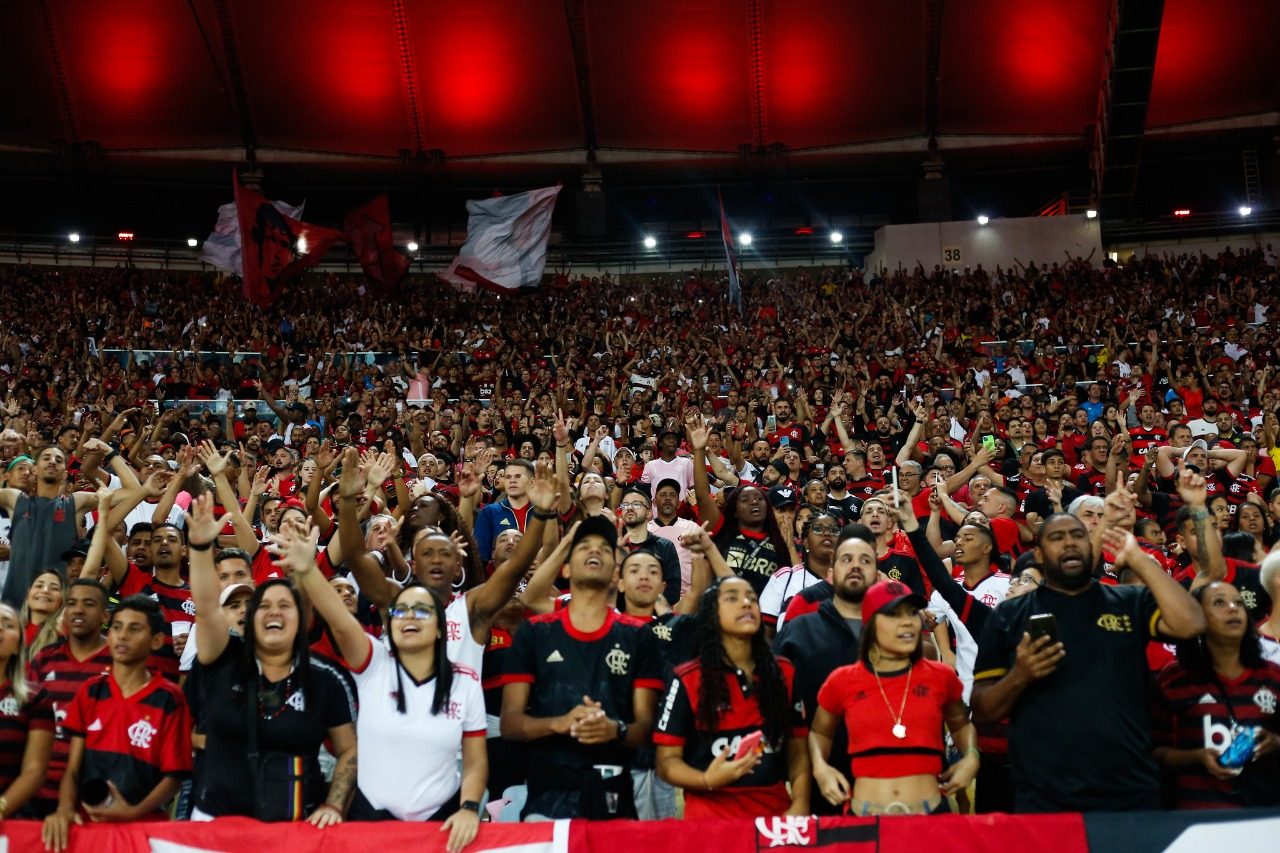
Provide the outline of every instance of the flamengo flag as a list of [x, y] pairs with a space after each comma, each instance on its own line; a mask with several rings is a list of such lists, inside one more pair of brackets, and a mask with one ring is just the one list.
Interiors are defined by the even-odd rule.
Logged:
[[[224, 271], [243, 277], [242, 260], [242, 245], [239, 220], [235, 201], [218, 207], [218, 219], [213, 231], [203, 243], [200, 258], [204, 262]], [[295, 207], [279, 200], [270, 203], [285, 216], [295, 219], [302, 218], [305, 202]]]
[[500, 291], [538, 284], [544, 271], [553, 209], [562, 185], [514, 195], [468, 201], [466, 205], [469, 214], [467, 239], [451, 266], [439, 276], [460, 290], [473, 290], [478, 286]]
[[742, 300], [740, 284], [740, 271], [737, 259], [733, 249], [733, 241], [724, 209], [723, 200], [718, 190], [717, 194], [720, 204], [720, 218], [722, 239], [726, 253], [729, 279], [729, 299], [731, 304], [735, 305], [740, 316], [742, 312]]
[[320, 261], [333, 243], [345, 239], [341, 231], [309, 224], [282, 214], [262, 195], [242, 186], [233, 171], [235, 197], [242, 241], [243, 293], [250, 302], [265, 307], [277, 299], [286, 283]]
[[384, 295], [396, 286], [405, 274], [409, 266], [409, 259], [396, 250], [393, 244], [388, 199], [383, 195], [366, 205], [350, 212], [345, 216], [343, 229], [348, 242], [366, 275], [371, 280], [373, 292]]

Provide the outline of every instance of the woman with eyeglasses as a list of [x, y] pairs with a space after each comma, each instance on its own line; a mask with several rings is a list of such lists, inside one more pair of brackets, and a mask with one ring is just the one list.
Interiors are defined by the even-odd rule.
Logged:
[[[485, 706], [479, 673], [448, 661], [444, 620], [445, 605], [438, 593], [413, 579], [394, 596], [387, 610], [386, 644], [371, 639], [315, 566], [316, 534], [290, 530], [279, 534], [272, 547], [332, 631], [337, 646], [356, 683], [360, 709], [357, 731], [359, 750], [358, 784], [349, 814], [349, 820], [444, 821], [441, 831], [449, 831], [448, 850], [455, 853], [471, 842], [478, 832], [479, 806], [488, 777]], [[459, 779], [455, 758], [461, 748], [463, 773]]]
[[[1204, 610], [1207, 628], [1202, 636], [1178, 643], [1176, 660], [1164, 668], [1157, 679], [1158, 694], [1155, 706], [1157, 745], [1153, 753], [1158, 763], [1175, 778], [1175, 806], [1180, 809], [1269, 807], [1280, 805], [1280, 712], [1276, 709], [1280, 690], [1280, 667], [1264, 659], [1251, 617], [1237, 587], [1222, 581], [1213, 581], [1191, 591]], [[1224, 759], [1229, 748], [1252, 740], [1252, 755], [1239, 764]]]

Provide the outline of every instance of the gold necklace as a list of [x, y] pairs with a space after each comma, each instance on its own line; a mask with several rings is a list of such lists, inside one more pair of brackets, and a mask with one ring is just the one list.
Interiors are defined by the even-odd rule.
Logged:
[[[901, 723], [905, 709], [905, 704], [910, 692], [910, 685], [914, 667], [909, 664], [908, 671], [908, 676], [902, 702], [898, 713], [894, 721], [892, 732], [897, 739], [905, 739], [907, 732], [906, 727]], [[892, 716], [892, 707], [883, 688], [878, 672], [873, 665], [871, 669], [883, 699]]]

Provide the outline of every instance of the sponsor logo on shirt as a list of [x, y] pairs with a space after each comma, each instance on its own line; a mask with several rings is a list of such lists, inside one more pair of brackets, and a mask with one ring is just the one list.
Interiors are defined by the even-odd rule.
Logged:
[[1097, 625], [1105, 630], [1110, 632], [1129, 633], [1133, 630], [1129, 615], [1103, 614], [1098, 618]]

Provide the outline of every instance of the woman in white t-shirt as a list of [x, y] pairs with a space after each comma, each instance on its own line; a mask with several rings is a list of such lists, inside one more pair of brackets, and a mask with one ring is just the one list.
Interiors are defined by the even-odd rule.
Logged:
[[[480, 804], [488, 777], [485, 705], [478, 672], [448, 662], [444, 626], [445, 604], [433, 590], [412, 580], [393, 599], [388, 610], [386, 644], [369, 636], [315, 566], [316, 530], [304, 539], [282, 529], [269, 549], [288, 562], [294, 580], [312, 601], [317, 614], [328, 623], [339, 651], [355, 678], [359, 697], [357, 790], [347, 820], [445, 821], [440, 830], [449, 830], [448, 851], [457, 853], [477, 836]], [[462, 774], [459, 780], [456, 757], [462, 749]]]

